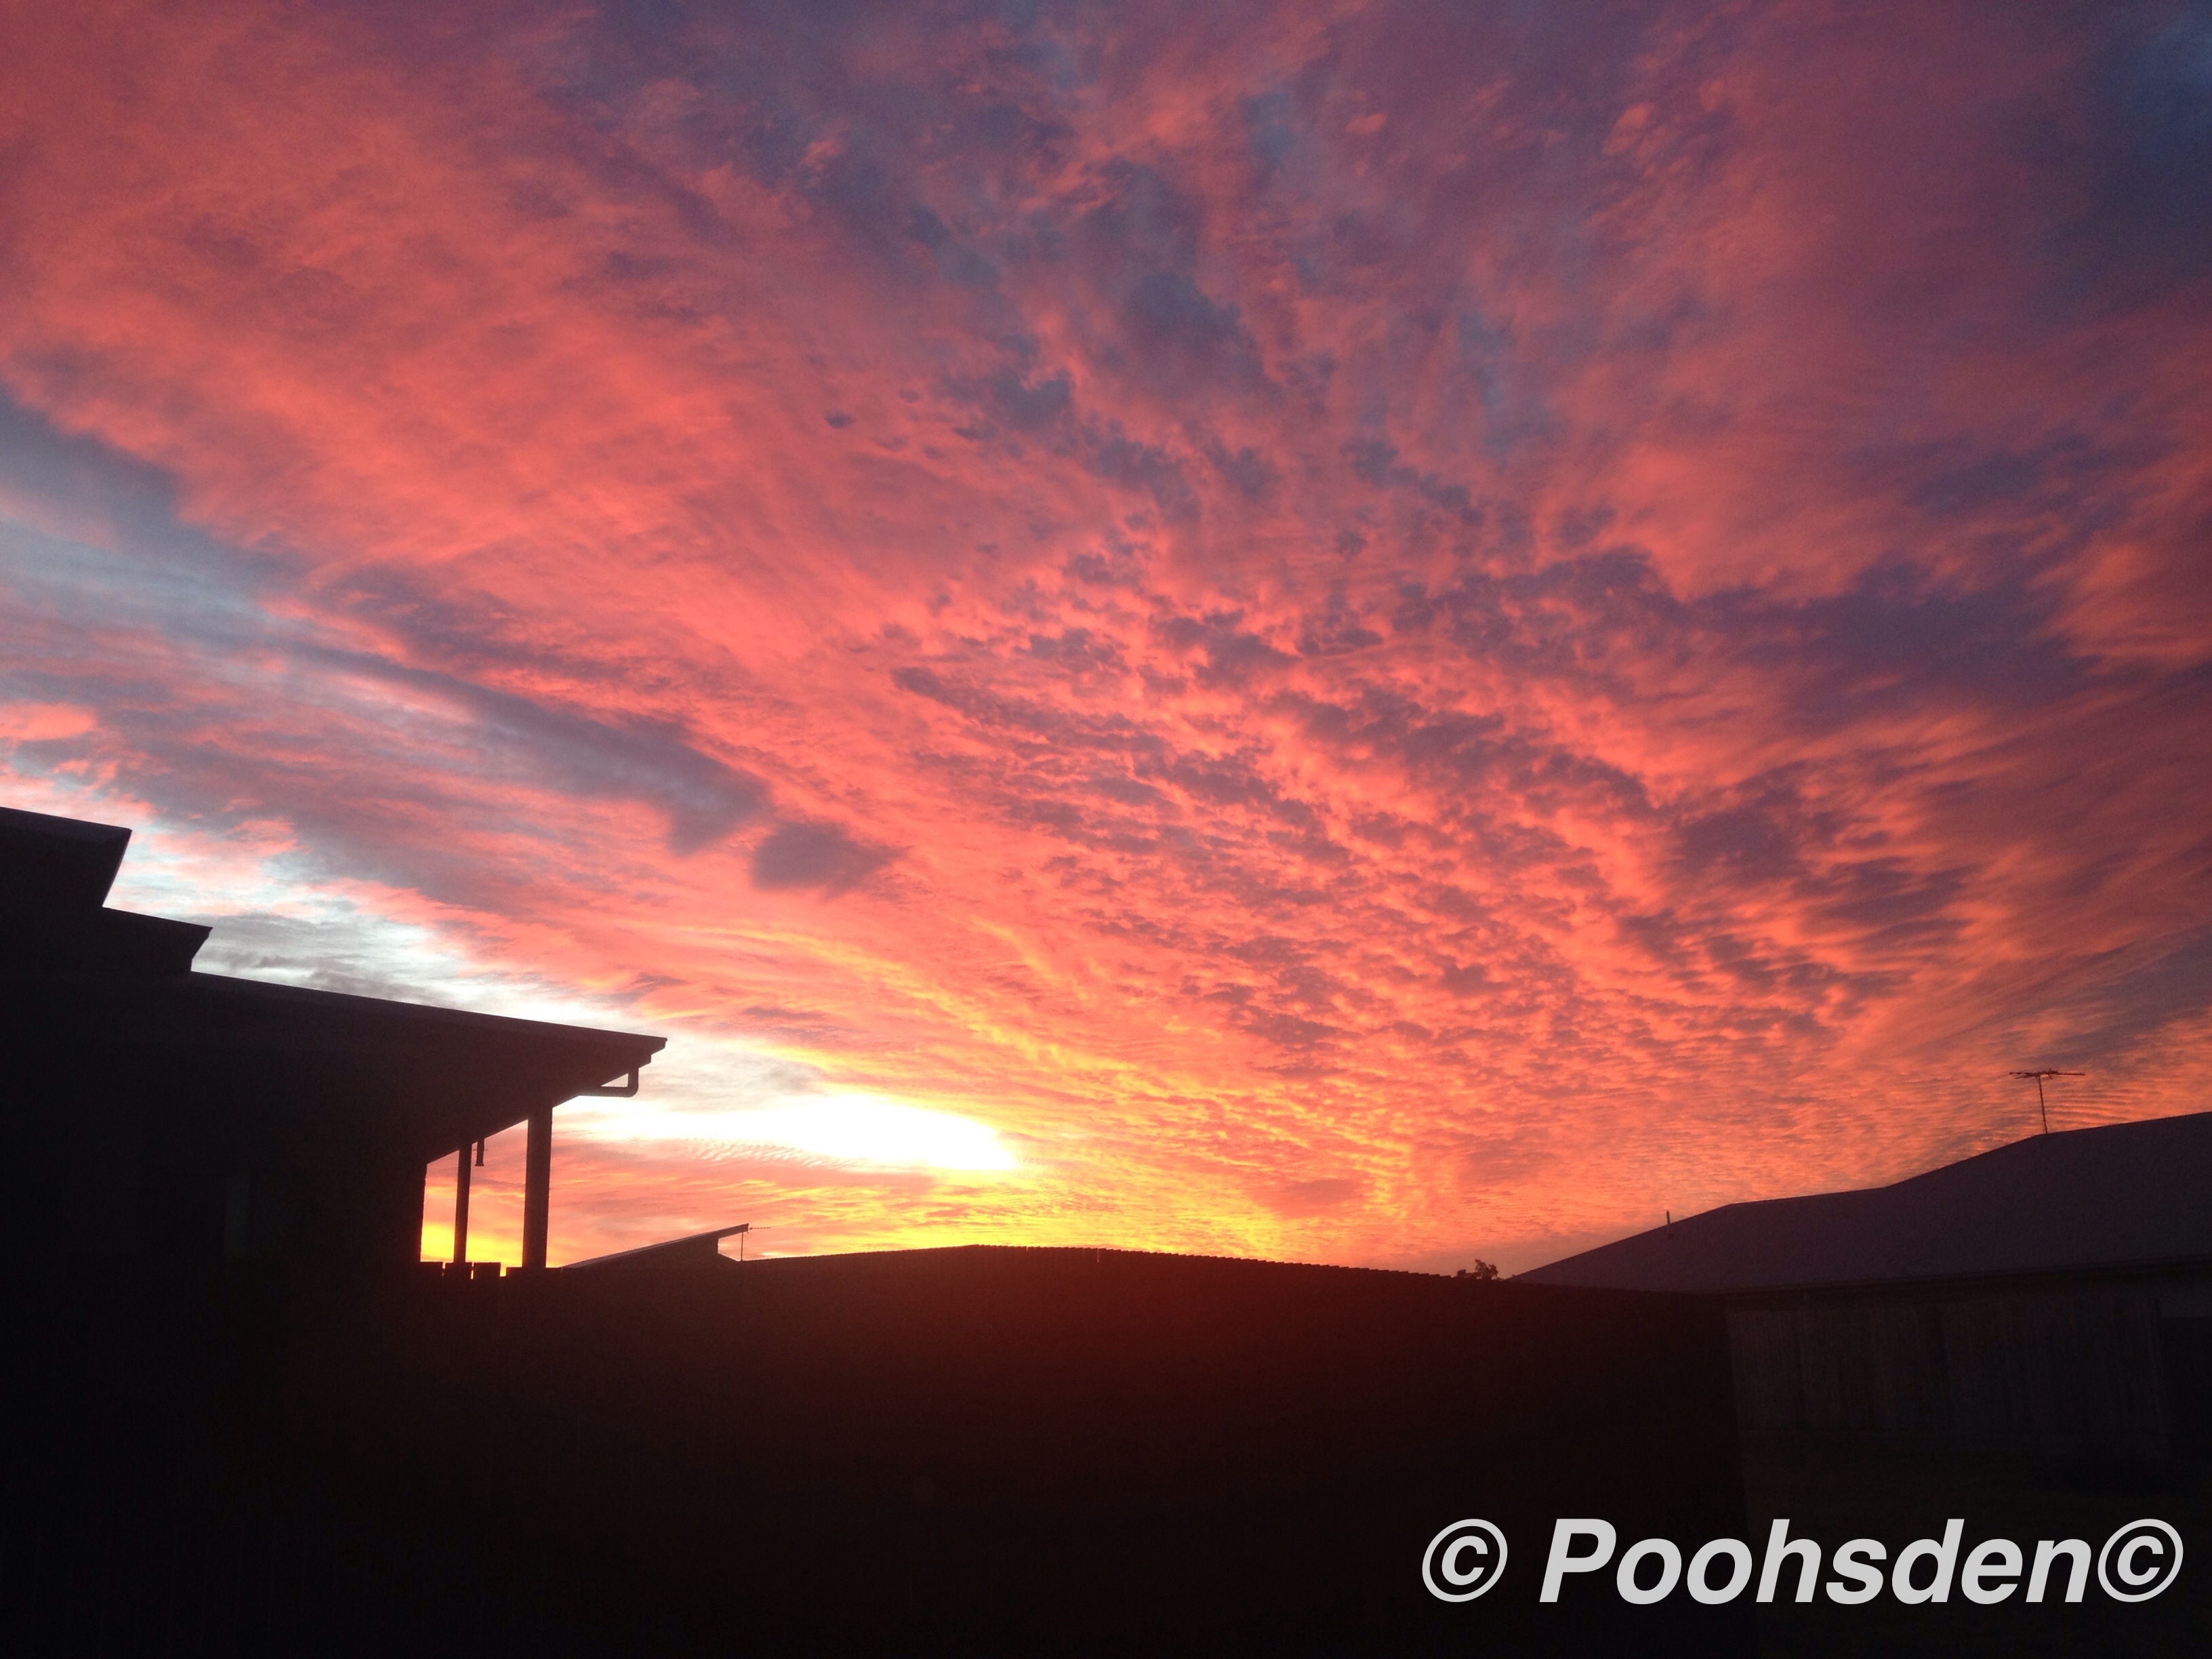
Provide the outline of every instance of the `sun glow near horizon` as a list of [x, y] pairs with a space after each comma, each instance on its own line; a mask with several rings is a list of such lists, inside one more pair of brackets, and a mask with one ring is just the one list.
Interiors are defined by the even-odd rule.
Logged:
[[940, 1108], [920, 1106], [868, 1093], [819, 1092], [791, 1096], [767, 1104], [725, 1109], [598, 1111], [575, 1127], [577, 1133], [603, 1143], [685, 1146], [695, 1157], [734, 1154], [801, 1157], [860, 1168], [991, 1173], [1017, 1173], [1024, 1165], [997, 1131], [981, 1121]]

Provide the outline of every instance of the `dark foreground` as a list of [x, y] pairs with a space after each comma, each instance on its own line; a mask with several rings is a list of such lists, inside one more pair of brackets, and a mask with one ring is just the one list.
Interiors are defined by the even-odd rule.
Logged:
[[1753, 1439], [1745, 1455], [1749, 1522], [1761, 1537], [1772, 1516], [1790, 1516], [1794, 1530], [1835, 1543], [1859, 1535], [1895, 1540], [1940, 1534], [1947, 1516], [1964, 1518], [1968, 1540], [2082, 1537], [2094, 1546], [2114, 1529], [2147, 1515], [2169, 1521], [2182, 1533], [2189, 1553], [2172, 1589], [2138, 1605], [2115, 1605], [2091, 1582], [2081, 1603], [2069, 1606], [2054, 1592], [2042, 1606], [2028, 1606], [2017, 1593], [1996, 1606], [1973, 1606], [1955, 1592], [1944, 1605], [1901, 1606], [1890, 1595], [1863, 1607], [1839, 1607], [1822, 1597], [1801, 1607], [1784, 1596], [1758, 1612], [1764, 1659], [1854, 1659], [1859, 1655], [2008, 1659], [2192, 1659], [2212, 1650], [2212, 1465], [2199, 1458], [2151, 1466], [2096, 1457], [2056, 1458], [1896, 1445]]
[[[159, 1279], [91, 1269], [40, 1276], [18, 1324], [40, 1386], [29, 1434], [11, 1436], [0, 1644], [27, 1652], [1030, 1653], [1753, 1652], [1753, 1607], [1622, 1604], [1607, 1572], [1574, 1582], [1556, 1606], [1536, 1601], [1554, 1517], [1605, 1516], [1626, 1540], [1747, 1536], [1721, 1316], [1693, 1299], [1111, 1252], [980, 1249], [760, 1262], [674, 1277], [390, 1285], [351, 1291], [282, 1279]], [[1512, 1552], [1495, 1591], [1449, 1606], [1422, 1588], [1422, 1548], [1441, 1526], [1468, 1516], [1496, 1522]]]

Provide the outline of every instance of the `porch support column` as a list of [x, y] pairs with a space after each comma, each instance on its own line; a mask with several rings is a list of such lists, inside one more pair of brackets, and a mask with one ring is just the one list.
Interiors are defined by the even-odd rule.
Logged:
[[471, 1194], [471, 1144], [464, 1143], [458, 1154], [453, 1234], [453, 1262], [457, 1265], [466, 1263]]
[[546, 1266], [552, 1135], [552, 1107], [547, 1104], [532, 1111], [527, 1120], [521, 1266], [527, 1269], [542, 1269]]

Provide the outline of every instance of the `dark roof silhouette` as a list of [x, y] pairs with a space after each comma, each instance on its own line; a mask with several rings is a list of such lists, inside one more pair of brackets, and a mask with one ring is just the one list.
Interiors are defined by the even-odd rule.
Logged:
[[750, 1232], [750, 1223], [735, 1224], [564, 1264], [563, 1273], [612, 1273], [641, 1270], [658, 1273], [671, 1270], [716, 1269], [738, 1265], [721, 1255], [718, 1246], [724, 1238]]
[[[8, 1126], [9, 1154], [36, 1171], [24, 1227], [42, 1249], [187, 1255], [219, 1249], [361, 1255], [406, 1263], [418, 1256], [423, 1164], [588, 1092], [629, 1092], [664, 1038], [519, 1019], [204, 973], [191, 966], [209, 927], [107, 908], [105, 902], [131, 837], [129, 830], [0, 807], [0, 1036], [8, 1050], [16, 1102]], [[536, 1165], [529, 1187], [542, 1196], [547, 1176]]]
[[1724, 1206], [1522, 1273], [1522, 1282], [1656, 1291], [1735, 1292], [1969, 1278], [2212, 1261], [2212, 1112], [2035, 1136], [1886, 1187]]
[[[104, 907], [131, 834], [129, 830], [0, 807], [0, 972], [12, 980], [17, 1014], [34, 1014], [58, 1036], [96, 1030], [102, 1043], [131, 1048], [251, 1054], [257, 1064], [301, 1069], [355, 1059], [387, 1073], [409, 1073], [410, 1087], [394, 1091], [393, 1115], [410, 1121], [410, 1155], [424, 1159], [513, 1125], [538, 1097], [564, 1099], [642, 1066], [665, 1042], [659, 1036], [587, 1029], [209, 974], [191, 967], [210, 927]], [[457, 1090], [443, 1066], [466, 1070], [469, 1085]]]

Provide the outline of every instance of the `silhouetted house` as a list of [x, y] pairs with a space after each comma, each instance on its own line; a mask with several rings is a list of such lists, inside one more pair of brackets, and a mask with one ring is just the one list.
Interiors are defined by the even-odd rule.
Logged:
[[26, 1235], [18, 1255], [148, 1259], [291, 1258], [330, 1267], [405, 1268], [418, 1260], [427, 1164], [526, 1121], [525, 1264], [544, 1266], [554, 1107], [580, 1094], [629, 1091], [664, 1039], [507, 1018], [200, 973], [191, 964], [210, 928], [105, 907], [131, 833], [124, 829], [0, 808], [0, 1057], [6, 1064], [12, 1220]]
[[1923, 1436], [1964, 1443], [2154, 1456], [2212, 1447], [2212, 1113], [2039, 1135], [1887, 1187], [1727, 1206], [1531, 1270], [1518, 1283], [1698, 1292], [1727, 1300], [1741, 1423], [1751, 1433]]

